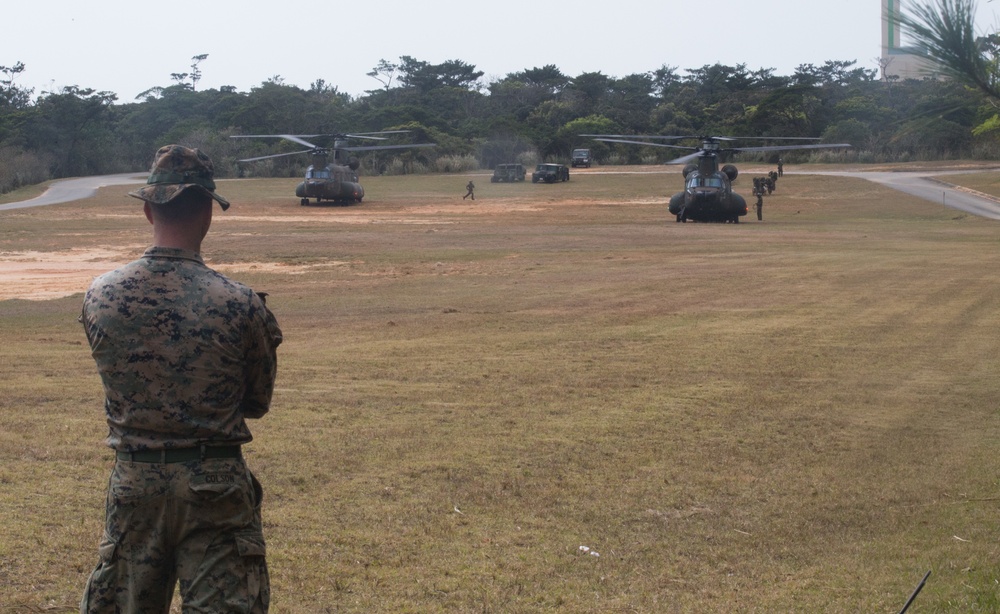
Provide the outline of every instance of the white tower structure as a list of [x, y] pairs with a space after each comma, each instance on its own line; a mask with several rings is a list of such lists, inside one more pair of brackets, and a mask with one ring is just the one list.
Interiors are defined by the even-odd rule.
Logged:
[[903, 40], [905, 33], [898, 22], [901, 6], [907, 0], [881, 0], [882, 27], [881, 63], [885, 77], [897, 77], [901, 79], [922, 79], [931, 76], [934, 72], [925, 60], [905, 51], [906, 44]]

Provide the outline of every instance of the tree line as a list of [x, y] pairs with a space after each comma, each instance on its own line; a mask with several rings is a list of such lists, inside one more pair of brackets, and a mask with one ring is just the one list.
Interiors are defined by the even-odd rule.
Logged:
[[145, 91], [132, 102], [121, 102], [114, 93], [73, 86], [39, 94], [18, 85], [18, 78], [29, 68], [22, 63], [0, 67], [0, 192], [54, 178], [147, 170], [154, 150], [171, 141], [205, 149], [216, 162], [218, 175], [299, 176], [309, 163], [308, 156], [281, 158], [251, 165], [237, 164], [239, 158], [303, 149], [300, 145], [273, 140], [229, 139], [234, 134], [309, 134], [409, 130], [401, 142], [436, 142], [438, 147], [360, 154], [363, 172], [452, 172], [486, 168], [505, 162], [567, 161], [573, 147], [590, 146], [598, 164], [662, 163], [674, 157], [669, 150], [602, 143], [578, 136], [586, 134], [726, 135], [746, 137], [812, 137], [854, 145], [845, 152], [785, 154], [785, 160], [901, 161], [923, 159], [1000, 157], [994, 133], [998, 121], [989, 95], [958, 80], [896, 80], [847, 60], [801, 65], [790, 76], [779, 75], [772, 69], [716, 64], [680, 71], [675, 65], [619, 78], [592, 71], [570, 77], [553, 65], [525, 69], [485, 83], [475, 66], [456, 59], [434, 65], [406, 55], [395, 61], [382, 60], [368, 73], [376, 88], [354, 98], [319, 78], [307, 88], [287, 84], [277, 75], [248, 90], [197, 88], [206, 54], [192, 57], [192, 71], [172, 74], [173, 83]]

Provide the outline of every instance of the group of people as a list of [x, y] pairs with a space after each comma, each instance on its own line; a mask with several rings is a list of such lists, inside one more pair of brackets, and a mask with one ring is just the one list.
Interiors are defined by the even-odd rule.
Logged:
[[757, 219], [762, 221], [762, 216], [763, 198], [765, 194], [770, 195], [776, 190], [777, 181], [779, 177], [783, 176], [783, 161], [779, 158], [777, 170], [768, 171], [767, 176], [753, 177], [753, 196], [757, 198], [755, 204], [757, 215]]

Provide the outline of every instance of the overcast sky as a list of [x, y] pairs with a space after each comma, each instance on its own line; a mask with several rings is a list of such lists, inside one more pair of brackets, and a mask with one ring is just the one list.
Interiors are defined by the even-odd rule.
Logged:
[[[193, 55], [209, 54], [200, 66], [199, 90], [231, 85], [244, 92], [277, 75], [287, 84], [307, 88], [319, 78], [354, 97], [382, 85], [367, 75], [382, 58], [393, 63], [405, 54], [432, 64], [458, 59], [484, 72], [483, 83], [526, 69], [553, 64], [571, 78], [585, 72], [600, 72], [612, 78], [651, 71], [665, 65], [684, 70], [716, 63], [775, 69], [777, 75], [791, 75], [799, 64], [821, 65], [828, 60], [857, 60], [857, 66], [875, 70], [881, 46], [880, 0], [611, 0], [567, 0], [540, 2], [425, 0], [399, 0], [302, 2], [210, 0], [189, 3], [112, 0], [49, 0], [39, 3], [20, 1], [5, 4], [0, 39], [0, 67], [22, 62], [27, 66], [15, 83], [35, 89], [35, 95], [68, 86], [115, 92], [124, 104], [151, 87], [173, 85], [170, 74], [190, 72]], [[978, 30], [995, 31], [1000, 4], [979, 0]]]

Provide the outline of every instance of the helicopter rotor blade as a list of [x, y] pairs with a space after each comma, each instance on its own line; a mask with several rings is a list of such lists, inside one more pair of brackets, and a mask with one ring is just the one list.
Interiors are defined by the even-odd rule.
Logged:
[[838, 144], [822, 144], [771, 146], [747, 147], [740, 147], [732, 148], [726, 151], [739, 152], [754, 152], [777, 151], [816, 149], [827, 149], [850, 148], [851, 144], [842, 143]]
[[[306, 150], [254, 157], [238, 160], [238, 162], [250, 162], [268, 159], [302, 154], [329, 155], [333, 152], [339, 151], [350, 152], [435, 147], [437, 143], [383, 145], [357, 146], [344, 145], [336, 146], [347, 139], [360, 139], [382, 141], [387, 138], [379, 135], [410, 133], [410, 130], [391, 130], [378, 132], [349, 134], [343, 133], [332, 133], [301, 135], [289, 134], [254, 135], [231, 135], [231, 138], [278, 138], [288, 140], [310, 148]], [[306, 138], [313, 139], [334, 139], [336, 143], [332, 146], [319, 146], [306, 140]]]
[[315, 136], [313, 135], [302, 135], [280, 134], [275, 134], [273, 135], [233, 135], [229, 138], [279, 138], [286, 139], [307, 147], [314, 149], [319, 149], [318, 146], [299, 137], [306, 136]]
[[359, 133], [354, 133], [343, 135], [350, 138], [375, 139], [383, 139], [382, 135], [411, 133], [411, 130], [392, 130], [388, 131], [369, 132]]
[[702, 155], [702, 151], [699, 150], [693, 153], [666, 162], [666, 164], [686, 164]]
[[669, 148], [689, 150], [694, 150], [699, 148], [688, 146], [681, 146], [662, 143], [654, 143], [629, 139], [611, 138], [594, 138], [594, 140], [605, 142], [621, 143], [655, 147]]
[[250, 162], [274, 158], [305, 154], [320, 152], [324, 150], [317, 148], [312, 149], [293, 152], [276, 154], [243, 159], [237, 160], [237, 162]]
[[349, 139], [382, 140], [386, 140], [387, 137], [374, 136], [381, 133], [328, 133], [326, 134], [304, 135], [297, 135], [299, 136], [309, 138], [320, 138], [340, 140]]
[[635, 135], [599, 134], [581, 134], [577, 136], [595, 138], [595, 140], [602, 140], [602, 138], [634, 139], [657, 140], [681, 140], [685, 139], [700, 140], [712, 139], [729, 140], [733, 140], [738, 137], [710, 137], [694, 135]]
[[383, 135], [400, 134], [412, 132], [409, 130], [391, 130], [389, 131], [384, 131], [357, 133], [329, 133], [307, 134], [288, 134], [266, 135], [248, 135], [232, 138], [245, 138], [254, 137], [259, 138], [263, 137], [282, 138], [292, 140], [301, 144], [305, 144], [305, 142], [297, 139], [317, 139], [321, 138], [344, 139], [352, 138], [374, 140], [387, 140]]
[[436, 143], [427, 143], [425, 144], [414, 144], [392, 145], [353, 146], [338, 147], [337, 149], [350, 152], [361, 151], [390, 150], [393, 149], [402, 149], [417, 148], [432, 147], [436, 146]]

